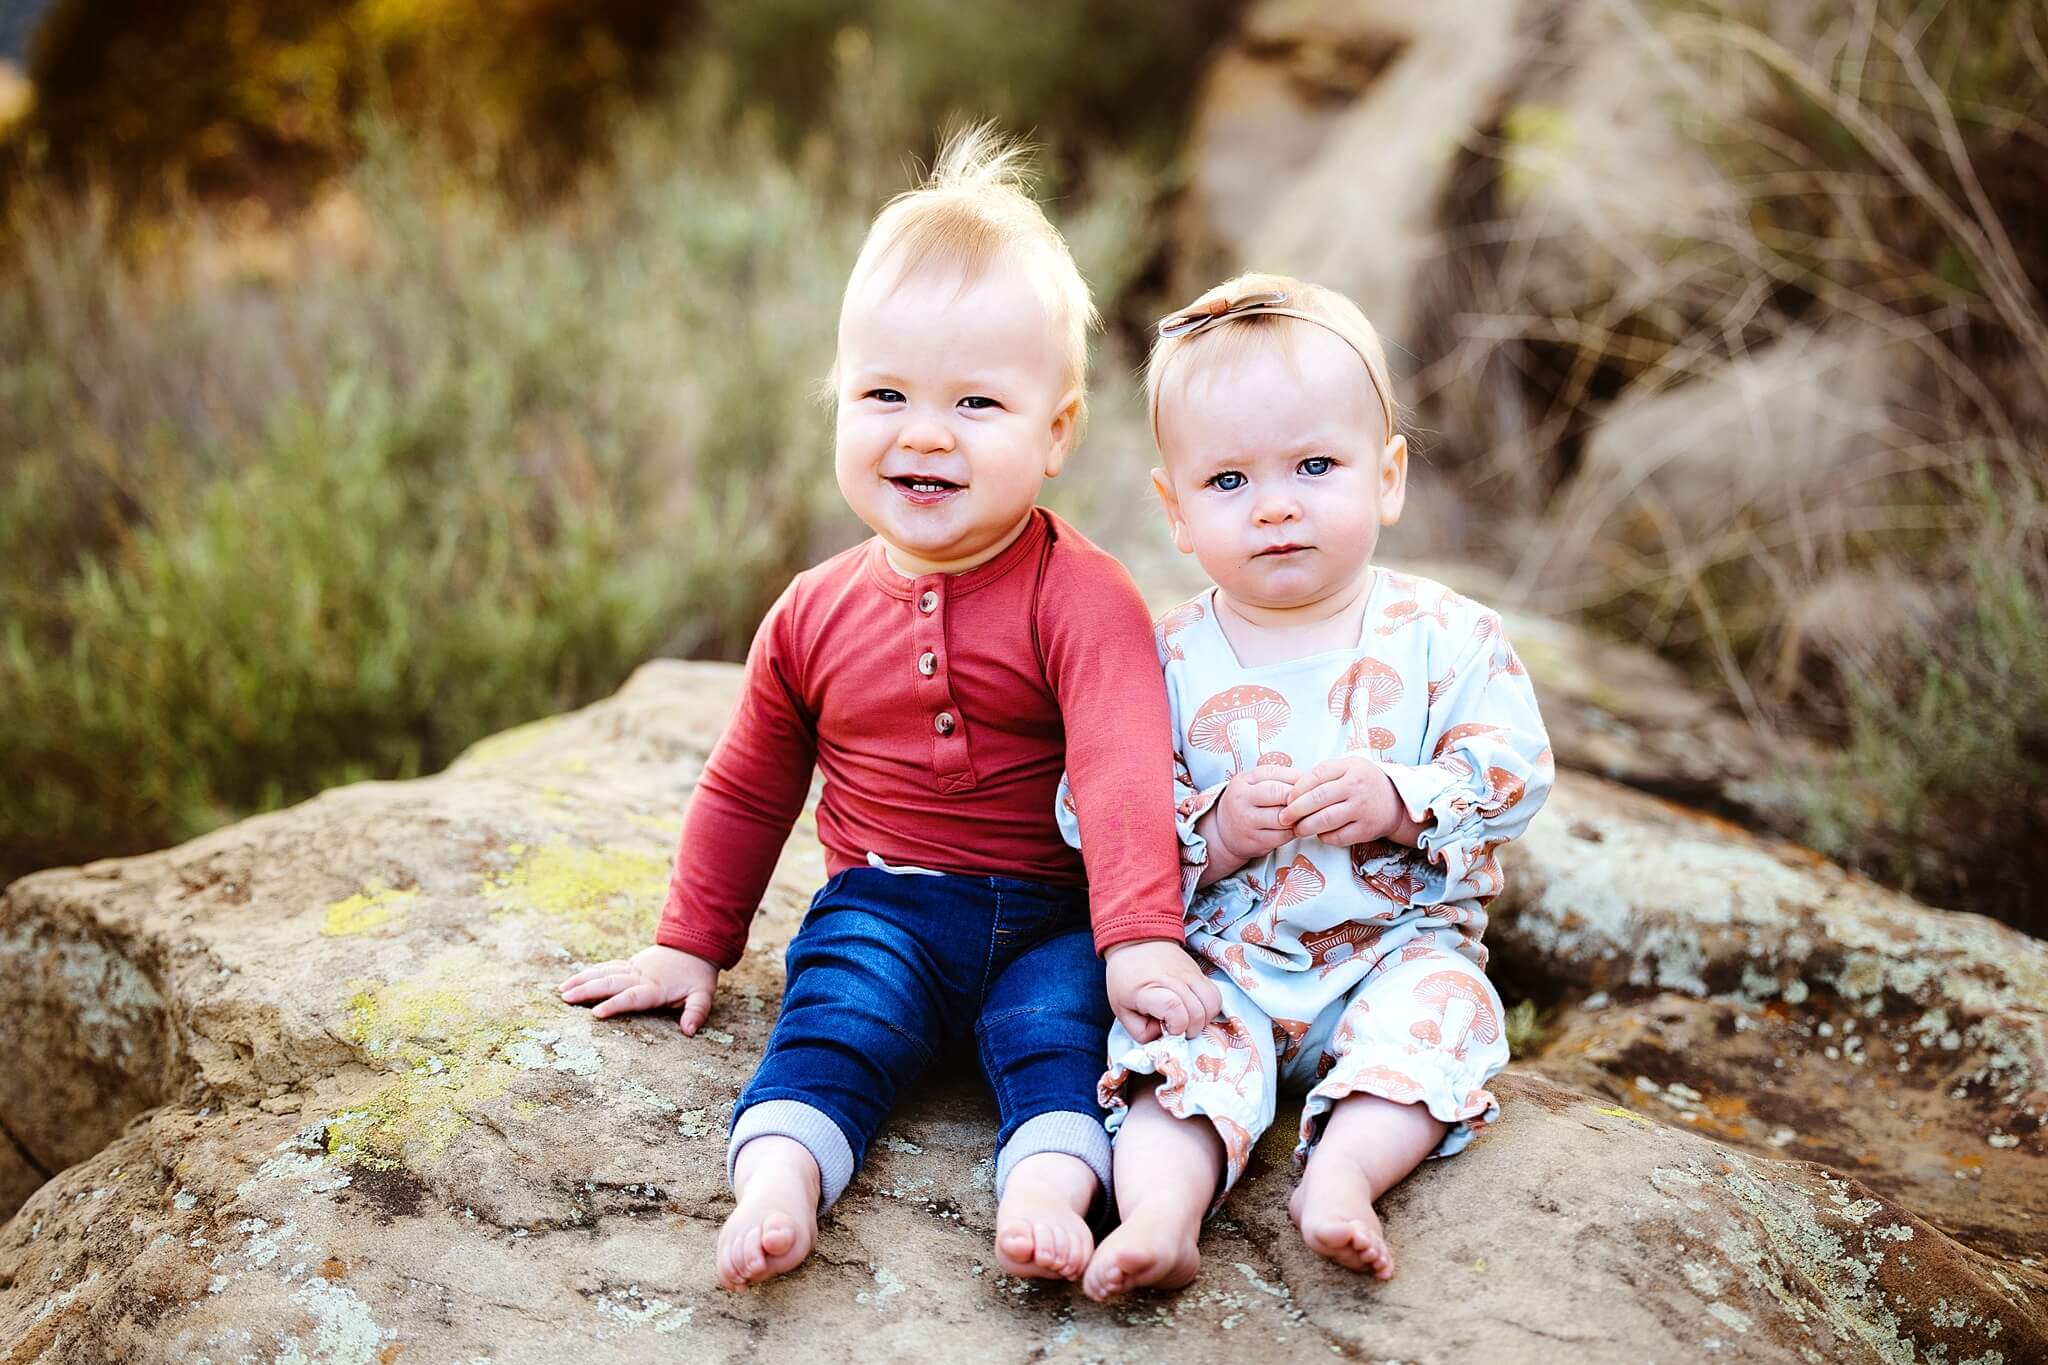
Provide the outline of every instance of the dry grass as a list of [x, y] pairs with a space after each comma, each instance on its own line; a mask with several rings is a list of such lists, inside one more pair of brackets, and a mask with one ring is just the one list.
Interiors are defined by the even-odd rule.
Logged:
[[[1808, 791], [1806, 836], [1848, 860], [1949, 903], [2036, 922], [2048, 810], [2029, 765], [2048, 755], [2048, 662], [2027, 640], [2048, 630], [2039, 595], [2048, 578], [2048, 318], [2048, 228], [2040, 196], [2048, 178], [2048, 71], [2035, 6], [1996, 0], [1928, 7], [1878, 0], [1810, 9], [1804, 25], [1782, 6], [1605, 0], [1597, 20], [1660, 92], [1678, 154], [1699, 158], [1682, 197], [1589, 178], [1587, 149], [1549, 108], [1518, 108], [1467, 153], [1431, 359], [1410, 391], [1471, 458], [1460, 475], [1480, 495], [1515, 511], [1496, 547], [1533, 606], [1591, 617], [1667, 652], [1724, 689], [1766, 738], [1789, 726], [1841, 741], [1829, 771], [1785, 775]], [[1963, 735], [2001, 736], [2006, 765]], [[1852, 619], [1827, 616], [1857, 588]]]

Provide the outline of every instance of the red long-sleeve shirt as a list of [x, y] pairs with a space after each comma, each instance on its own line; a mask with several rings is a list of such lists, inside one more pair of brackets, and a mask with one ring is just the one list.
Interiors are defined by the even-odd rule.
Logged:
[[[871, 852], [891, 863], [969, 875], [998, 875], [1088, 888], [1097, 951], [1134, 939], [1181, 937], [1180, 867], [1171, 796], [1172, 729], [1148, 611], [1123, 566], [1051, 513], [1039, 508], [1018, 538], [995, 558], [965, 572], [904, 579], [887, 564], [880, 541], [870, 540], [798, 575], [762, 622], [750, 649], [740, 701], [689, 803], [657, 941], [730, 968], [742, 956], [754, 912], [808, 791], [814, 762], [825, 778], [816, 821], [830, 872], [866, 865]], [[1052, 808], [1063, 767], [1069, 771], [1085, 852], [1069, 848], [1057, 830]]]

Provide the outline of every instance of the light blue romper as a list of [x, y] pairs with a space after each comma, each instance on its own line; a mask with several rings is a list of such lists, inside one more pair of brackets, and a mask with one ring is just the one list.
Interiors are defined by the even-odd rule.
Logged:
[[[1485, 973], [1485, 907], [1502, 887], [1497, 847], [1520, 834], [1547, 795], [1555, 769], [1532, 689], [1495, 613], [1428, 579], [1375, 569], [1358, 646], [1255, 667], [1241, 666], [1215, 618], [1214, 588], [1164, 615], [1156, 630], [1177, 738], [1175, 793], [1184, 864], [1185, 938], [1223, 992], [1223, 1014], [1193, 1039], [1168, 1036], [1142, 1046], [1115, 1025], [1100, 1090], [1114, 1131], [1125, 1112], [1124, 1086], [1132, 1073], [1161, 1075], [1157, 1098], [1175, 1116], [1204, 1115], [1219, 1128], [1226, 1150], [1225, 1190], [1241, 1175], [1253, 1146], [1275, 1119], [1278, 1080], [1308, 1087], [1295, 1159], [1303, 1162], [1333, 1104], [1353, 1092], [1422, 1104], [1451, 1127], [1433, 1156], [1454, 1155], [1499, 1111], [1486, 1083], [1508, 1063], [1504, 1010]], [[1194, 827], [1235, 773], [1264, 762], [1301, 769], [1348, 752], [1379, 760], [1422, 832], [1420, 849], [1385, 841], [1346, 848], [1300, 838], [1205, 888], [1195, 888], [1208, 854]], [[1080, 842], [1063, 781], [1058, 815], [1069, 843]]]

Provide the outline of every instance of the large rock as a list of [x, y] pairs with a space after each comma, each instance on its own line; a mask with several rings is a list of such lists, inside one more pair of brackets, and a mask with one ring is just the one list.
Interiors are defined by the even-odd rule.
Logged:
[[[1384, 1201], [1403, 1274], [1383, 1287], [1330, 1268], [1302, 1248], [1285, 1220], [1284, 1136], [1268, 1139], [1251, 1176], [1207, 1236], [1204, 1275], [1188, 1292], [1098, 1308], [1069, 1289], [1007, 1281], [989, 1263], [991, 1104], [965, 1076], [932, 1087], [896, 1115], [802, 1273], [742, 1298], [715, 1289], [709, 1261], [723, 1213], [722, 1123], [773, 1021], [781, 952], [822, 869], [807, 828], [783, 857], [746, 959], [726, 978], [710, 1030], [685, 1041], [666, 1017], [597, 1022], [550, 991], [570, 965], [644, 943], [658, 911], [677, 814], [732, 696], [735, 669], [659, 663], [607, 703], [492, 740], [435, 779], [345, 788], [163, 854], [24, 878], [0, 902], [4, 968], [26, 1000], [0, 1017], [7, 1129], [52, 1146], [88, 1122], [113, 1138], [45, 1183], [0, 1231], [0, 1337], [7, 1361], [541, 1361], [768, 1356], [1238, 1360], [1247, 1350], [1429, 1358], [1686, 1358], [1708, 1349], [1729, 1360], [2026, 1359], [2048, 1352], [2047, 1279], [2038, 1267], [1973, 1251], [1873, 1188], [1880, 1175], [1738, 1152], [1646, 1102], [1623, 1105], [1520, 1072], [1501, 1079], [1505, 1119], [1454, 1161], [1429, 1165]], [[1576, 890], [1604, 926], [1648, 887], [1639, 863], [1583, 867]], [[1650, 979], [1679, 970], [1661, 940], [1646, 957]], [[113, 1080], [98, 1113], [80, 1076]], [[121, 984], [120, 1010], [80, 981]]]
[[0, 1130], [0, 1210], [12, 1211], [20, 1206], [48, 1177], [49, 1172], [30, 1160], [10, 1136]]
[[1494, 972], [1536, 999], [1562, 999], [1561, 1024], [1533, 1066], [1753, 1151], [1815, 1157], [1857, 1176], [1974, 1247], [2034, 1262], [2048, 1241], [2048, 945], [1980, 916], [1934, 910], [1836, 868], [1800, 847], [1766, 841], [1721, 821], [1569, 772], [1528, 834], [1508, 851], [1507, 888], [1488, 925]]
[[[1333, 4], [1268, 0], [1247, 12], [1239, 38], [1219, 55], [1203, 79], [1185, 156], [1189, 178], [1184, 260], [1222, 271], [1250, 268], [1294, 274], [1346, 292], [1397, 342], [1410, 338], [1417, 276], [1442, 249], [1436, 237], [1440, 198], [1448, 187], [1459, 149], [1493, 116], [1517, 72], [1519, 4], [1467, 0], [1424, 6], [1369, 0]], [[1180, 280], [1186, 294], [1214, 281]]]

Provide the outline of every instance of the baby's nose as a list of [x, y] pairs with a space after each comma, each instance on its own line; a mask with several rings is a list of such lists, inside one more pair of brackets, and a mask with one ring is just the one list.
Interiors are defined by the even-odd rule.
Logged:
[[1255, 505], [1255, 516], [1261, 524], [1282, 523], [1298, 519], [1301, 514], [1300, 501], [1291, 495], [1272, 494], [1261, 497]]
[[899, 443], [904, 449], [923, 453], [945, 451], [953, 448], [954, 442], [950, 429], [943, 423], [927, 420], [917, 420], [906, 424], [899, 436]]

